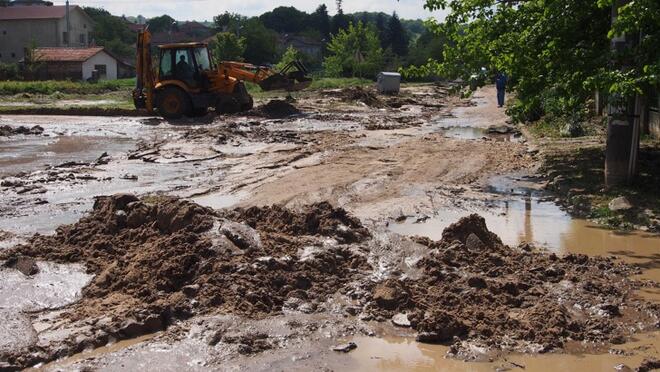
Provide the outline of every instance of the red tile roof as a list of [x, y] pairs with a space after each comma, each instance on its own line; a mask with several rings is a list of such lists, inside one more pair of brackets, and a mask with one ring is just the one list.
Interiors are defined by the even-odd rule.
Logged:
[[91, 48], [36, 48], [34, 51], [37, 61], [48, 62], [84, 62], [105, 49], [102, 47], [93, 47]]
[[[65, 17], [66, 10], [66, 6], [50, 6], [34, 5], [30, 6], [26, 5], [16, 6], [0, 7], [0, 20], [16, 20], [39, 19], [60, 19]], [[70, 11], [78, 7], [73, 4], [70, 8]]]

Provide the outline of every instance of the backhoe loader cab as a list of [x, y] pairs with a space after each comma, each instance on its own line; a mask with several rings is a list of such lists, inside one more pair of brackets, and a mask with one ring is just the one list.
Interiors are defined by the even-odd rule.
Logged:
[[166, 118], [178, 118], [182, 116], [195, 116], [205, 114], [209, 108], [215, 108], [216, 112], [225, 113], [233, 113], [250, 110], [253, 106], [253, 100], [242, 81], [250, 81], [259, 85], [262, 90], [284, 90], [291, 91], [303, 89], [311, 84], [311, 79], [306, 77], [307, 69], [299, 62], [293, 62], [280, 72], [276, 72], [267, 67], [257, 66], [239, 62], [222, 61], [215, 65], [206, 43], [182, 43], [162, 45], [158, 47], [157, 67], [152, 67], [151, 46], [151, 35], [148, 30], [139, 32], [137, 46], [137, 81], [133, 96], [136, 109], [144, 108], [151, 113], [156, 112]]

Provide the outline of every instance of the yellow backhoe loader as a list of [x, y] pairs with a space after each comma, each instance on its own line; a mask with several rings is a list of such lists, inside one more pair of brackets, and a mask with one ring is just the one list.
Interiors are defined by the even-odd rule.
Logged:
[[214, 62], [206, 43], [181, 43], [161, 45], [158, 48], [157, 68], [154, 68], [154, 60], [152, 56], [151, 33], [146, 29], [138, 33], [136, 70], [137, 74], [136, 89], [132, 92], [136, 109], [145, 109], [150, 113], [156, 113], [164, 117], [173, 119], [185, 116], [196, 116], [205, 114], [210, 107], [221, 113], [233, 113], [250, 110], [253, 106], [253, 100], [246, 88], [244, 81], [256, 83], [264, 91], [281, 90], [290, 92], [304, 89], [311, 84], [311, 79], [307, 77], [307, 71], [304, 65], [296, 60], [278, 72], [268, 67], [251, 65], [246, 63], [229, 61]]

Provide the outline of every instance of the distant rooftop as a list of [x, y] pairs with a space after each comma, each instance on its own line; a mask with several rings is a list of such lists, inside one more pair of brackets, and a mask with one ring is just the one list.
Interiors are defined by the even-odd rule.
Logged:
[[34, 51], [35, 60], [43, 62], [84, 62], [105, 49], [102, 47], [80, 48], [65, 48], [59, 47], [57, 48], [36, 48]]
[[[14, 5], [12, 6], [0, 8], [0, 20], [20, 20], [43, 19], [60, 19], [65, 17], [66, 13], [66, 6], [56, 6], [34, 5]], [[70, 10], [77, 8], [79, 7], [75, 5], [71, 5]]]

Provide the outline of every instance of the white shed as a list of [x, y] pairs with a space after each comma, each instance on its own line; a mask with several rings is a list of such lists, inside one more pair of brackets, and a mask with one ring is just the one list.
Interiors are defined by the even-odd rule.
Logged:
[[398, 93], [400, 90], [401, 74], [394, 72], [382, 72], [378, 74], [377, 81], [377, 89], [379, 93]]
[[93, 71], [97, 70], [99, 80], [116, 80], [118, 77], [118, 66], [121, 62], [101, 47], [94, 47], [92, 48], [39, 48], [35, 49], [34, 54], [36, 60], [41, 66], [38, 73], [40, 79], [60, 79], [89, 80], [93, 75]]

